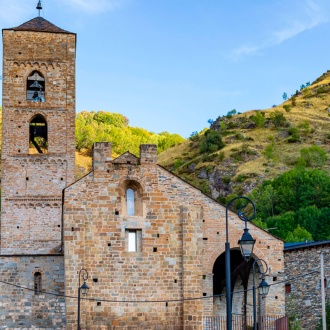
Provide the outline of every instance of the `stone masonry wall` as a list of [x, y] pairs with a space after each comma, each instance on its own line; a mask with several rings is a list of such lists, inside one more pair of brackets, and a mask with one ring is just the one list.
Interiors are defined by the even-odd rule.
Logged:
[[320, 254], [323, 253], [324, 257], [325, 294], [326, 300], [330, 300], [330, 243], [323, 245], [319, 245], [312, 247], [304, 247], [285, 251], [285, 264], [286, 284], [291, 286], [291, 293], [286, 293], [286, 304], [287, 314], [298, 318], [303, 329], [315, 329], [322, 314], [321, 295], [320, 260]]
[[[0, 329], [26, 329], [30, 328], [39, 329], [66, 329], [65, 312], [64, 283], [64, 263], [63, 256], [55, 256], [0, 256], [0, 263]], [[35, 272], [41, 272], [41, 290], [40, 294], [36, 294], [34, 290], [34, 276]], [[46, 292], [58, 294], [56, 295], [46, 294]]]
[[[86, 328], [99, 329], [103, 327], [131, 325], [173, 324], [183, 326], [187, 329], [202, 329], [202, 316], [213, 316], [212, 271], [216, 258], [224, 252], [225, 238], [225, 208], [196, 189], [156, 164], [156, 149], [148, 145], [141, 146], [141, 161], [128, 153], [112, 161], [110, 145], [106, 143], [98, 143], [94, 149], [96, 159], [93, 172], [69, 187], [65, 189], [64, 217], [65, 265], [66, 291], [69, 296], [76, 295], [78, 287], [78, 271], [83, 268], [88, 271], [89, 300], [83, 302], [82, 313], [82, 323]], [[264, 259], [272, 269], [266, 282], [273, 284], [283, 279], [284, 262], [283, 257], [283, 242], [270, 235], [266, 232], [250, 224], [250, 232], [256, 240], [255, 257]], [[284, 314], [284, 284], [272, 285], [267, 298], [266, 310], [268, 314]], [[230, 212], [229, 227], [231, 248], [238, 249], [238, 241], [243, 233], [244, 223]], [[127, 216], [125, 190], [131, 186], [136, 190], [137, 214], [133, 216]], [[138, 230], [141, 234], [140, 250], [136, 252], [127, 252], [127, 230]], [[68, 330], [76, 328], [75, 311], [76, 306], [74, 299], [67, 299], [67, 314]]]
[[[3, 68], [2, 135], [1, 223], [1, 239], [0, 254], [5, 254], [58, 253], [61, 244], [62, 228], [61, 220], [62, 194], [63, 188], [74, 181], [75, 165], [75, 57], [76, 35], [72, 33], [58, 33], [27, 31], [8, 30], [3, 30]], [[42, 116], [47, 125], [48, 154], [30, 154], [29, 144], [30, 134], [30, 122], [36, 116]], [[34, 102], [28, 101], [26, 95], [27, 79], [35, 69], [45, 77], [45, 102]]]

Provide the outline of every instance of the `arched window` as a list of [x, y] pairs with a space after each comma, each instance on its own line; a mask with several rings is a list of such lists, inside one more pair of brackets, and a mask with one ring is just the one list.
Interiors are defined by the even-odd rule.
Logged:
[[48, 140], [47, 136], [48, 134], [47, 127], [47, 123], [43, 116], [39, 115], [37, 115], [32, 119], [30, 123], [29, 138], [29, 152], [30, 154], [39, 153], [47, 153], [48, 151]]
[[133, 189], [132, 188], [128, 188], [126, 191], [126, 209], [127, 215], [132, 216], [136, 215], [135, 214], [135, 193]]
[[27, 101], [38, 102], [44, 102], [45, 100], [45, 80], [41, 73], [38, 71], [33, 71], [29, 77], [27, 78], [26, 93], [26, 97]]
[[36, 272], [34, 275], [34, 291], [36, 295], [41, 294], [42, 288], [42, 276], [40, 272]]
[[126, 180], [123, 182], [122, 199], [123, 200], [122, 207], [122, 211], [124, 215], [129, 216], [142, 216], [143, 214], [143, 189], [141, 185], [138, 181], [132, 180]]

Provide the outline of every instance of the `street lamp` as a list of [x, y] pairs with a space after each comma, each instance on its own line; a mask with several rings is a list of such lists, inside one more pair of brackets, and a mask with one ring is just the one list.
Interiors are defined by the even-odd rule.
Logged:
[[[241, 238], [238, 242], [240, 246], [241, 252], [245, 260], [248, 261], [252, 254], [253, 248], [255, 241], [252, 237], [248, 230], [247, 226], [247, 222], [252, 220], [256, 215], [256, 209], [255, 205], [248, 197], [242, 196], [237, 196], [229, 201], [226, 207], [226, 232], [225, 255], [225, 261], [226, 283], [226, 297], [227, 319], [227, 330], [232, 330], [232, 321], [231, 282], [231, 278], [230, 245], [228, 235], [228, 211], [230, 206], [235, 200], [240, 199], [245, 199], [248, 203], [242, 207], [240, 207], [237, 213], [238, 217], [245, 222], [245, 227], [244, 232]], [[253, 207], [253, 214], [249, 219], [242, 211], [250, 202]]]
[[[86, 269], [81, 269], [79, 272], [79, 279], [78, 296], [78, 317], [77, 324], [78, 328], [76, 329], [80, 330], [80, 293], [81, 293], [86, 296], [88, 292], [89, 288], [86, 283], [86, 281], [88, 278], [88, 273]], [[82, 286], [80, 286], [80, 281], [81, 275], [84, 281], [84, 282]], [[81, 272], [84, 272], [82, 275]]]
[[[262, 276], [262, 280], [258, 287], [259, 291], [259, 294], [263, 297], [264, 297], [268, 294], [270, 285], [265, 281], [264, 276], [267, 272], [268, 270], [268, 266], [266, 262], [262, 259], [256, 259], [253, 264], [252, 269], [253, 267], [253, 317], [254, 325], [253, 330], [257, 330], [256, 306], [256, 296], [255, 275], [255, 267], [256, 263], [258, 267], [258, 271]], [[262, 261], [265, 265], [265, 271], [262, 271]], [[258, 263], [260, 260], [260, 264]]]

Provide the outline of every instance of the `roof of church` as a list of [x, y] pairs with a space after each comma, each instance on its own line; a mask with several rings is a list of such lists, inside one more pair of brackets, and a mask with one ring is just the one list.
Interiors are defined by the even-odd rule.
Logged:
[[41, 17], [36, 17], [18, 26], [13, 28], [5, 29], [5, 30], [26, 31], [44, 32], [59, 33], [65, 33], [72, 34], [71, 32], [61, 29], [45, 19]]

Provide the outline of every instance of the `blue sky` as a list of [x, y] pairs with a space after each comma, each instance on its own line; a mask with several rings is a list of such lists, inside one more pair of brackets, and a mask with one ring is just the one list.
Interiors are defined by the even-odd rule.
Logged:
[[[194, 131], [199, 131], [208, 126], [207, 119], [215, 119], [233, 109], [242, 112], [253, 109], [265, 109], [282, 102], [282, 95], [284, 91], [290, 95], [304, 83], [313, 81], [330, 68], [330, 46], [329, 42], [330, 28], [330, 0], [278, 0], [274, 1], [254, 0], [43, 0], [41, 16], [63, 29], [77, 33], [77, 112], [84, 110], [119, 112], [129, 118], [131, 126], [138, 126], [157, 133], [166, 131], [188, 137]], [[14, 27], [37, 16], [36, 0], [0, 0], [0, 28]]]

